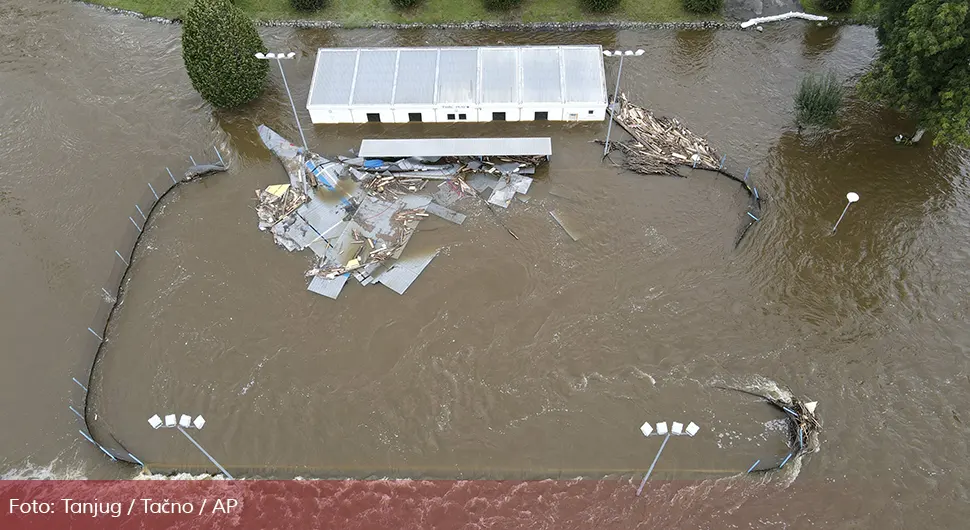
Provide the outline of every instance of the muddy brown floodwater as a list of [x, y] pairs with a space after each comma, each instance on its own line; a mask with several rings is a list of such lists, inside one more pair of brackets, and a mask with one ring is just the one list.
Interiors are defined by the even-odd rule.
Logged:
[[[306, 254], [289, 254], [256, 229], [252, 190], [285, 180], [280, 164], [261, 146], [254, 127], [263, 122], [291, 138], [297, 138], [279, 76], [260, 100], [236, 112], [212, 112], [191, 88], [180, 62], [179, 28], [112, 16], [77, 4], [41, 1], [0, 5], [0, 234], [3, 354], [0, 465], [4, 477], [122, 477], [134, 474], [80, 438], [68, 404], [80, 401], [72, 376], [86, 377], [92, 358], [87, 328], [132, 206], [149, 178], [214, 144], [231, 154], [232, 171], [174, 191], [157, 213], [140, 247], [91, 390], [95, 432], [109, 432], [158, 472], [213, 471], [203, 456], [169, 431], [151, 431], [146, 418], [168, 410], [206, 415], [199, 441], [236, 475], [270, 477], [602, 479], [617, 507], [588, 517], [599, 527], [716, 526], [727, 523], [757, 527], [963, 527], [968, 502], [968, 315], [970, 202], [967, 152], [946, 148], [896, 146], [891, 137], [914, 128], [895, 115], [850, 98], [836, 132], [798, 135], [791, 125], [791, 95], [803, 73], [832, 68], [845, 80], [862, 74], [875, 52], [874, 31], [863, 27], [818, 28], [798, 22], [767, 26], [764, 32], [635, 31], [564, 33], [264, 29], [269, 48], [299, 51], [286, 73], [298, 101], [305, 101], [315, 49], [320, 46], [587, 43], [648, 51], [625, 64], [622, 88], [635, 102], [683, 119], [727, 155], [730, 168], [750, 173], [768, 199], [763, 219], [735, 249], [747, 199], [734, 182], [697, 171], [685, 179], [633, 175], [598, 161], [605, 124], [313, 126], [302, 112], [311, 148], [325, 156], [345, 153], [365, 137], [543, 135], [553, 137], [554, 159], [535, 184], [528, 204], [517, 203], [499, 216], [521, 238], [516, 242], [477, 204], [461, 205], [470, 218], [461, 227], [435, 220], [424, 221], [408, 249], [444, 249], [405, 296], [351, 282], [336, 302], [305, 291]], [[717, 390], [717, 384], [764, 390], [790, 386], [795, 394], [817, 400], [824, 423], [820, 450], [766, 477], [742, 475], [754, 460], [777, 461], [785, 456], [778, 415], [753, 398]], [[630, 493], [659, 445], [639, 435], [641, 422], [663, 420], [695, 420], [702, 434], [672, 441], [655, 471], [656, 479], [690, 481], [687, 487], [651, 490], [639, 506]], [[585, 235], [573, 243], [551, 219], [551, 209], [565, 211]], [[829, 233], [849, 190], [862, 195], [835, 236]]]

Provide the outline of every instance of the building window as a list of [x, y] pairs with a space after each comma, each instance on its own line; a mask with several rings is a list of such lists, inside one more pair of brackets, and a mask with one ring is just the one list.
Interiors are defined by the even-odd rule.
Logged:
[[408, 115], [410, 123], [411, 122], [422, 122], [422, 115], [419, 111], [418, 113], [409, 113]]
[[368, 113], [366, 114], [367, 122], [381, 122], [380, 115], [379, 113]]
[[594, 110], [589, 110], [588, 113], [590, 115], [594, 114]]
[[455, 118], [455, 114], [451, 113], [447, 114], [447, 119], [450, 120], [454, 120]]
[[466, 120], [467, 118], [467, 114], [461, 113], [458, 115], [458, 119], [461, 120]]
[[535, 121], [544, 121], [548, 120], [548, 112], [546, 111], [542, 111], [540, 112], [535, 112]]
[[506, 113], [504, 112], [493, 112], [492, 115], [492, 120], [497, 121], [505, 121], [506, 119]]

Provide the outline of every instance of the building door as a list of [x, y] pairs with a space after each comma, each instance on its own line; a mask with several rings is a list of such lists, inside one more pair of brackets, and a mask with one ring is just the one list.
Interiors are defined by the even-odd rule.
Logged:
[[422, 115], [419, 111], [418, 113], [409, 113], [408, 115], [410, 123], [411, 122], [422, 122]]
[[542, 111], [540, 112], [535, 112], [535, 118], [534, 116], [535, 121], [547, 121], [548, 119], [548, 112], [546, 111]]
[[366, 114], [367, 122], [381, 122], [380, 115], [379, 113], [368, 113]]
[[504, 112], [493, 112], [492, 115], [492, 120], [495, 121], [505, 121], [506, 119], [506, 113]]

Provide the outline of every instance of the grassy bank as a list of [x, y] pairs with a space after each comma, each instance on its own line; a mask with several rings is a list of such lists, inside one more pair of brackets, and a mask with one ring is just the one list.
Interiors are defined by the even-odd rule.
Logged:
[[[660, 22], [710, 20], [717, 17], [692, 15], [682, 9], [682, 0], [624, 0], [614, 13], [607, 15], [591, 14], [583, 11], [579, 0], [524, 0], [522, 7], [507, 13], [496, 13], [485, 10], [480, 0], [424, 0], [421, 6], [409, 11], [399, 11], [392, 7], [389, 0], [331, 0], [332, 5], [325, 9], [310, 13], [292, 10], [289, 0], [236, 0], [236, 5], [256, 20], [329, 20], [349, 26], [365, 26], [377, 23], [456, 23], [480, 21], [537, 23], [535, 22], [567, 22], [620, 20], [627, 21]], [[87, 0], [93, 3], [168, 18], [180, 18], [194, 0]]]
[[817, 0], [800, 0], [805, 12], [810, 13], [827, 16], [832, 19], [849, 18], [854, 20], [874, 22], [875, 18], [878, 13], [878, 9], [877, 0], [854, 0], [850, 10], [843, 13], [835, 13], [826, 11], [820, 8]]

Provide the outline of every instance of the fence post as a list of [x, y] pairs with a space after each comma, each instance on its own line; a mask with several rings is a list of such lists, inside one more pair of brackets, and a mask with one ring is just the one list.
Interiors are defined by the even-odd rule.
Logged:
[[159, 200], [159, 197], [157, 193], [150, 182], [148, 182], [148, 185], [152, 192], [155, 197], [156, 201]]
[[168, 167], [166, 167], [166, 170], [168, 173], [173, 182], [173, 184], [177, 184], [177, 181], [173, 175]]

